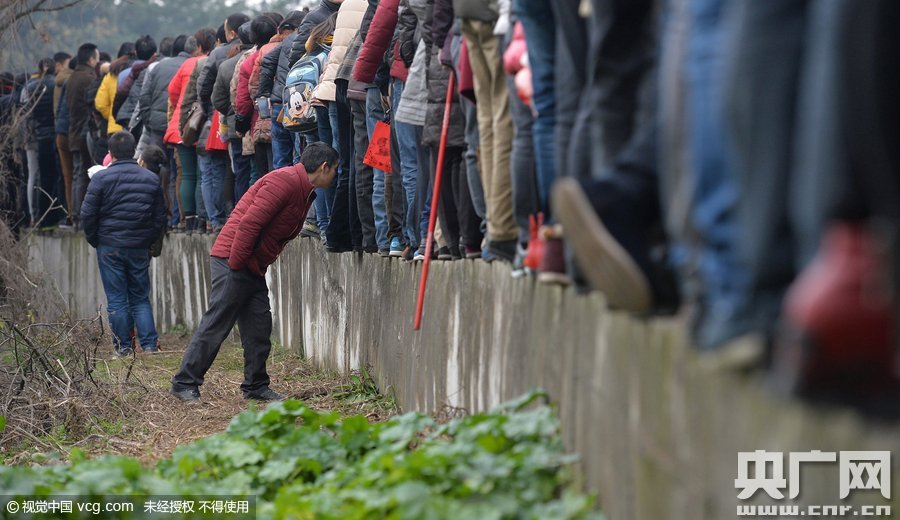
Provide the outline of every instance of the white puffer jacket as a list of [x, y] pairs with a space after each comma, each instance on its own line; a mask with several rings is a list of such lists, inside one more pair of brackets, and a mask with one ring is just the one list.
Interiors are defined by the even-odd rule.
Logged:
[[336, 21], [333, 43], [321, 80], [314, 92], [314, 97], [321, 101], [335, 101], [336, 89], [334, 81], [350, 44], [360, 28], [364, 15], [368, 8], [368, 0], [344, 0], [340, 7]]

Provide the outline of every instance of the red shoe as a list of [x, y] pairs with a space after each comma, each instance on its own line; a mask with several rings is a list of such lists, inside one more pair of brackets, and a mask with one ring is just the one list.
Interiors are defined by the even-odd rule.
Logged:
[[543, 245], [544, 253], [540, 265], [540, 272], [538, 276], [538, 281], [547, 284], [554, 284], [568, 286], [573, 282], [567, 273], [565, 257], [565, 249], [561, 231], [558, 226], [544, 227], [543, 238]]
[[544, 254], [544, 242], [539, 230], [543, 227], [544, 218], [542, 212], [535, 215], [529, 215], [530, 235], [527, 254], [524, 260], [524, 267], [530, 272], [535, 273], [539, 271]]
[[837, 394], [841, 397], [883, 394], [898, 387], [894, 364], [896, 353], [893, 309], [883, 254], [876, 237], [862, 225], [841, 224], [833, 227], [826, 232], [819, 254], [793, 283], [785, 298], [784, 315], [787, 330], [776, 346], [773, 369], [778, 383], [786, 390], [800, 394]]

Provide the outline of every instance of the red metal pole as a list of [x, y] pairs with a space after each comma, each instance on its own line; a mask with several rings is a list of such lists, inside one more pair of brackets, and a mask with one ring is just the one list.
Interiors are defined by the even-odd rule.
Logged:
[[455, 87], [455, 72], [450, 70], [440, 142], [430, 212], [424, 263], [420, 281], [414, 326], [414, 330], [420, 330], [424, 304], [425, 292], [432, 254], [435, 228], [444, 166], [444, 159], [449, 129], [453, 94]]

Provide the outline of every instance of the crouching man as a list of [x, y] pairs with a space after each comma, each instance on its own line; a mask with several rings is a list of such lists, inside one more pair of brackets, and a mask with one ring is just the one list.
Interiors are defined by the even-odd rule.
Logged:
[[133, 350], [131, 334], [136, 327], [137, 337], [144, 352], [158, 352], [158, 336], [149, 299], [150, 285], [149, 272], [150, 248], [165, 228], [167, 218], [162, 189], [158, 177], [142, 167], [133, 158], [135, 151], [135, 140], [131, 133], [122, 131], [109, 136], [108, 143], [112, 164], [92, 176], [81, 208], [80, 217], [87, 241], [96, 248], [101, 279], [107, 297], [109, 321], [116, 354], [120, 356], [132, 355]]
[[325, 188], [331, 185], [339, 159], [338, 152], [321, 142], [309, 145], [303, 153], [299, 164], [273, 171], [260, 178], [240, 200], [217, 238], [211, 251], [211, 269], [212, 285], [208, 308], [183, 357], [180, 368], [173, 378], [171, 392], [182, 401], [194, 401], [200, 398], [199, 389], [224, 340], [237, 322], [239, 328], [244, 354], [244, 379], [241, 388], [245, 398], [264, 401], [279, 400], [283, 397], [270, 389], [266, 363], [270, 353], [272, 322], [265, 273], [289, 241], [295, 238], [300, 232], [308, 210], [315, 197], [314, 188]]

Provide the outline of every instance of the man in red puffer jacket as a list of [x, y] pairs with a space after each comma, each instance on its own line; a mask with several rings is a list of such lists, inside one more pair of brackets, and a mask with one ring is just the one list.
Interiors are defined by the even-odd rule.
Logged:
[[271, 347], [270, 339], [272, 324], [265, 274], [267, 267], [274, 262], [287, 243], [299, 234], [309, 208], [315, 197], [314, 188], [325, 188], [331, 186], [339, 159], [338, 153], [328, 145], [320, 142], [308, 146], [303, 153], [299, 164], [276, 170], [260, 178], [240, 200], [215, 242], [211, 252], [212, 287], [208, 308], [184, 355], [180, 368], [173, 378], [171, 392], [183, 401], [199, 401], [199, 388], [223, 341], [237, 322], [240, 328], [245, 360], [245, 381], [240, 385], [245, 398], [263, 401], [279, 400], [283, 397], [270, 389], [266, 365]]

